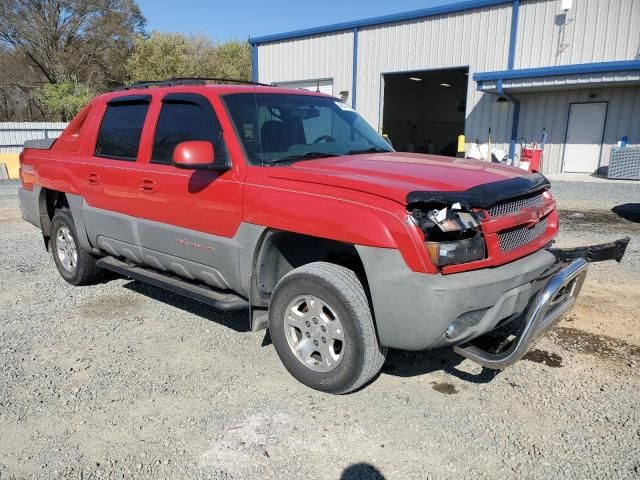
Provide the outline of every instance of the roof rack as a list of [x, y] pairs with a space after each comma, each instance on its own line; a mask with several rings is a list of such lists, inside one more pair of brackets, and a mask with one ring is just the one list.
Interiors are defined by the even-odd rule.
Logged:
[[159, 81], [140, 81], [127, 85], [116, 88], [114, 91], [120, 91], [145, 88], [178, 86], [189, 85], [204, 85], [211, 82], [240, 84], [245, 85], [268, 86], [273, 86], [273, 85], [237, 79], [209, 77], [175, 77]]

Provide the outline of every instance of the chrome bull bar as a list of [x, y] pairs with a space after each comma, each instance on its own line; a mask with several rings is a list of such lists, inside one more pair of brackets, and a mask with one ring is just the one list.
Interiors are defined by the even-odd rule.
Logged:
[[546, 331], [556, 323], [573, 307], [584, 282], [589, 264], [585, 258], [578, 258], [550, 274], [544, 286], [538, 293], [527, 309], [523, 326], [519, 334], [505, 351], [494, 353], [488, 352], [470, 344], [465, 344], [453, 347], [455, 352], [487, 368], [496, 369], [502, 369], [518, 361], [526, 354], [533, 342]]

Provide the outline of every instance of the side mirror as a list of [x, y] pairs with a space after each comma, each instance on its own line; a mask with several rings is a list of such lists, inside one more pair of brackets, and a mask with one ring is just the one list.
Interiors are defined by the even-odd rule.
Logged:
[[230, 169], [229, 165], [225, 162], [222, 164], [215, 164], [215, 155], [213, 146], [210, 142], [204, 141], [187, 141], [177, 145], [173, 154], [173, 161], [175, 166], [179, 168], [198, 170], [210, 170], [225, 171]]

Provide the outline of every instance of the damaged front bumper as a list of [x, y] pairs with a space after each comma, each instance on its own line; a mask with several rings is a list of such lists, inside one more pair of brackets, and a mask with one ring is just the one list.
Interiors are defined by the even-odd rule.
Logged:
[[609, 260], [615, 260], [621, 262], [629, 242], [630, 237], [625, 237], [616, 241], [608, 243], [589, 246], [565, 249], [552, 248], [548, 250], [560, 261], [567, 261], [577, 259], [584, 259], [589, 262], [597, 262]]
[[497, 351], [487, 351], [471, 343], [454, 346], [455, 352], [487, 368], [502, 369], [513, 364], [523, 357], [538, 338], [561, 319], [574, 306], [587, 274], [589, 263], [608, 260], [622, 261], [630, 238], [626, 237], [611, 243], [568, 249], [548, 249], [557, 258], [556, 264], [538, 280], [544, 284], [526, 310], [520, 331], [516, 337]]

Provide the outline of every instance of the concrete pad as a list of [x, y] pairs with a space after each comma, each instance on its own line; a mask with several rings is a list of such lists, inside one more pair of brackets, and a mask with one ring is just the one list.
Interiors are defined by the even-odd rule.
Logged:
[[559, 181], [582, 182], [595, 183], [618, 184], [635, 184], [640, 185], [640, 180], [632, 180], [610, 179], [606, 177], [594, 174], [582, 173], [558, 173], [556, 174], [544, 174], [551, 181]]

